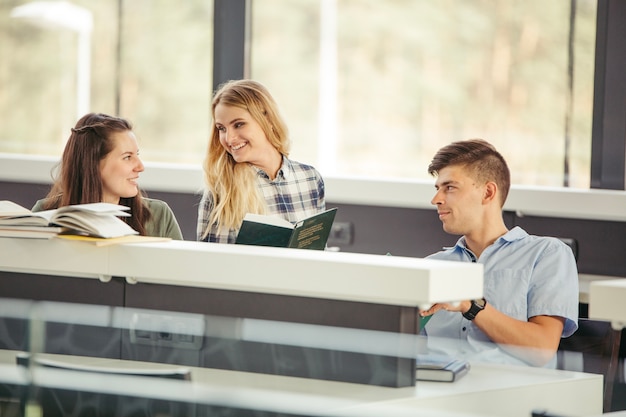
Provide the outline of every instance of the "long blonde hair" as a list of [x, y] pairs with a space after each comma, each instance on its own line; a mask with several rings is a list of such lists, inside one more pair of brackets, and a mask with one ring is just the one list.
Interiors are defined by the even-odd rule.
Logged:
[[[206, 186], [211, 194], [213, 207], [204, 236], [208, 235], [212, 225], [217, 225], [218, 230], [225, 228], [238, 228], [246, 213], [265, 213], [267, 205], [259, 189], [255, 177], [257, 172], [247, 163], [237, 163], [221, 144], [216, 126], [212, 123], [207, 154], [203, 164]], [[277, 104], [267, 89], [261, 84], [252, 80], [234, 80], [222, 84], [214, 96], [212, 103], [212, 119], [215, 120], [215, 109], [218, 104], [245, 109], [260, 126], [268, 140], [284, 157], [288, 156], [290, 144], [287, 127], [279, 112]]]

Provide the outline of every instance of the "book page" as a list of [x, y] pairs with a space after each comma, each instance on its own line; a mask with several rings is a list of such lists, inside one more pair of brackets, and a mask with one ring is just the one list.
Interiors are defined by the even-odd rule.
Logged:
[[14, 226], [4, 227], [0, 226], [0, 237], [26, 238], [45, 239], [49, 239], [58, 235], [62, 228], [49, 227], [45, 226]]
[[273, 215], [264, 215], [249, 213], [247, 213], [244, 218], [244, 221], [249, 221], [257, 223], [265, 224], [292, 229], [294, 228], [294, 225], [288, 221], [280, 217]]
[[0, 217], [9, 217], [25, 215], [30, 215], [31, 211], [24, 207], [18, 204], [8, 200], [0, 200]]
[[93, 244], [99, 247], [127, 243], [139, 243], [162, 242], [171, 241], [172, 239], [168, 237], [159, 237], [149, 236], [131, 235], [109, 238], [104, 238], [92, 236], [60, 234], [56, 236], [58, 238], [77, 241], [88, 242]]
[[50, 210], [33, 213], [29, 210], [23, 209], [27, 211], [20, 214], [15, 214], [11, 215], [3, 213], [0, 213], [0, 226], [14, 226], [18, 225], [25, 226], [48, 226], [50, 222], [50, 219], [54, 213], [54, 210]]
[[89, 212], [69, 212], [67, 213], [58, 213], [53, 217], [52, 222], [57, 225], [62, 226], [91, 235], [108, 238], [128, 235], [139, 234], [122, 220], [112, 215], [102, 215]]
[[86, 212], [90, 212], [96, 214], [105, 215], [103, 214], [126, 217], [130, 216], [130, 214], [126, 212], [131, 209], [126, 206], [108, 203], [98, 202], [100, 203], [93, 203], [64, 206], [57, 209], [56, 210], [57, 213], [63, 213], [77, 211]]

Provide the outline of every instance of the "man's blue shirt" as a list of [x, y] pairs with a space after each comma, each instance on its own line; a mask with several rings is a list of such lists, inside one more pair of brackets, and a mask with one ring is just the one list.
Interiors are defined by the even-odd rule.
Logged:
[[[515, 227], [486, 248], [478, 259], [466, 246], [464, 237], [460, 238], [455, 246], [429, 256], [427, 258], [464, 262], [478, 262], [484, 265], [484, 298], [496, 309], [513, 318], [524, 321], [531, 317], [540, 315], [557, 316], [565, 318], [562, 337], [568, 337], [577, 329], [578, 307], [578, 275], [576, 263], [571, 248], [557, 238], [530, 235], [519, 227]], [[466, 342], [466, 349], [477, 352], [497, 349], [477, 326], [457, 312], [450, 312], [441, 310], [434, 314], [425, 326], [425, 332], [429, 337], [453, 339], [459, 339]], [[494, 361], [503, 362], [493, 357]]]

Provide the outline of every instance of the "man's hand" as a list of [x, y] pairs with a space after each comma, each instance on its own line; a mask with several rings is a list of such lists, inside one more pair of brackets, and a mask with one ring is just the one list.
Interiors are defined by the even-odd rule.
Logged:
[[447, 310], [445, 311], [464, 313], [470, 309], [471, 305], [471, 301], [465, 300], [457, 303], [437, 303], [433, 305], [427, 310], [420, 311], [420, 316], [424, 317], [429, 316], [440, 310]]
[[[566, 318], [555, 316], [534, 316], [525, 321], [521, 321], [508, 316], [494, 308], [491, 304], [487, 303], [484, 310], [477, 316], [473, 323], [488, 336], [491, 341], [498, 344], [508, 352], [534, 366], [543, 366], [553, 357], [557, 350]], [[429, 316], [440, 310], [463, 313], [467, 312], [471, 306], [471, 301], [466, 300], [458, 303], [438, 303], [419, 313], [423, 317]]]

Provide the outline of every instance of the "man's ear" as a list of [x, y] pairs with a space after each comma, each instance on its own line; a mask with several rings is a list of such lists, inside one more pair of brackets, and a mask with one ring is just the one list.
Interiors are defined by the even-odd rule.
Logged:
[[488, 181], [485, 185], [483, 196], [483, 200], [486, 202], [488, 201], [492, 201], [496, 199], [497, 195], [498, 188], [496, 183], [491, 181]]

